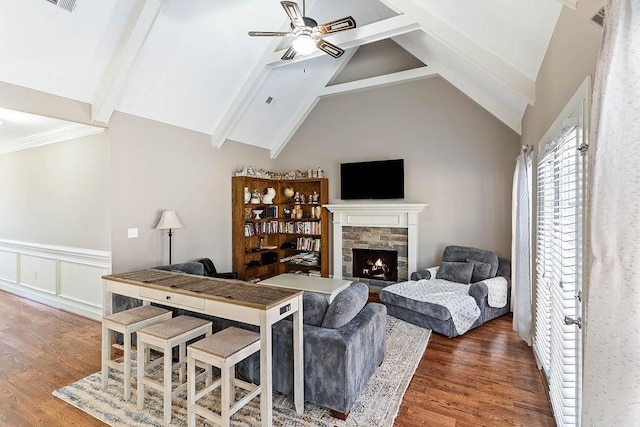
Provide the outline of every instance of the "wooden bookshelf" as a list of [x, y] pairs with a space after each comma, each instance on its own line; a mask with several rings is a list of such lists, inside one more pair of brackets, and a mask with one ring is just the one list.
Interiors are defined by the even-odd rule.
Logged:
[[[322, 178], [279, 180], [246, 176], [232, 177], [232, 211], [233, 271], [237, 273], [239, 279], [245, 280], [264, 279], [293, 270], [310, 271], [319, 271], [322, 277], [329, 277], [329, 214], [324, 205], [328, 203], [328, 179]], [[262, 196], [270, 186], [277, 191], [272, 204], [260, 204], [245, 203], [245, 187], [251, 192], [256, 189]], [[294, 197], [287, 198], [284, 194], [284, 188], [290, 188], [304, 197], [304, 203], [296, 203]], [[312, 254], [302, 262], [313, 262], [314, 256], [318, 260], [317, 265], [308, 265], [291, 262], [300, 259], [302, 253]], [[309, 203], [309, 197], [317, 193], [317, 203]], [[253, 210], [263, 210], [260, 219], [256, 219]], [[300, 217], [285, 212], [301, 209]], [[292, 261], [284, 261], [293, 256]]]

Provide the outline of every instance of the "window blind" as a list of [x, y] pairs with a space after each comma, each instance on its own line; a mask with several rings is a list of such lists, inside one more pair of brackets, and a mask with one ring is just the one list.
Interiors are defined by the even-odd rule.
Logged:
[[565, 317], [576, 319], [580, 316], [576, 291], [581, 289], [582, 251], [583, 160], [579, 149], [583, 134], [579, 118], [569, 117], [553, 140], [546, 144], [540, 153], [537, 169], [537, 196], [538, 200], [536, 273], [537, 281], [536, 304], [536, 324], [534, 334], [534, 349], [549, 383], [549, 393], [557, 426], [576, 426], [579, 421], [580, 331], [574, 324], [565, 324]]

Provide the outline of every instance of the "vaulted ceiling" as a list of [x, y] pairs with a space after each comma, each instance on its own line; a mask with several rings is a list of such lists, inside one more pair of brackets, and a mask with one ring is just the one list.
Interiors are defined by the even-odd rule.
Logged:
[[563, 4], [573, 1], [545, 0], [307, 0], [306, 14], [321, 23], [350, 15], [355, 18], [358, 28], [325, 36], [326, 40], [347, 50], [338, 60], [318, 51], [286, 61], [280, 59], [290, 40], [280, 38], [248, 37], [248, 31], [289, 31], [289, 21], [278, 0], [78, 0], [72, 13], [45, 0], [0, 0], [0, 57], [0, 80], [91, 104], [93, 121], [106, 124], [116, 110], [212, 135], [212, 146], [220, 147], [228, 139], [269, 149], [275, 158], [322, 97], [440, 75], [519, 134], [521, 120], [527, 105], [535, 103], [535, 81]]

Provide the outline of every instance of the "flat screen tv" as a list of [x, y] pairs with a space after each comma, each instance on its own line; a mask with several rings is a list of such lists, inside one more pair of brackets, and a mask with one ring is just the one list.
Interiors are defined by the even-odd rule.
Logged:
[[400, 199], [404, 198], [404, 172], [403, 159], [394, 159], [396, 160], [373, 161], [341, 164], [341, 199], [346, 200], [373, 199]]

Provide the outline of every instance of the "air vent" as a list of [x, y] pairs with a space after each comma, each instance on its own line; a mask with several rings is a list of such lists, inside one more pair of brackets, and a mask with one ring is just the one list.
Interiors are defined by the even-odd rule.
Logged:
[[76, 0], [45, 0], [48, 1], [48, 2], [58, 6], [61, 8], [70, 12], [74, 11], [76, 7]]
[[589, 21], [601, 28], [603, 28], [605, 19], [605, 10], [603, 6], [594, 16], [592, 16]]

